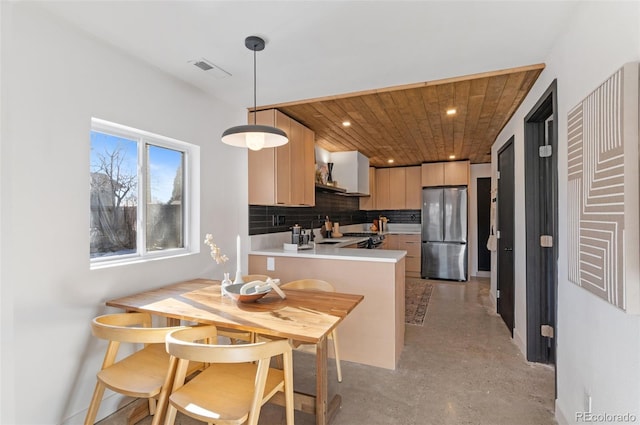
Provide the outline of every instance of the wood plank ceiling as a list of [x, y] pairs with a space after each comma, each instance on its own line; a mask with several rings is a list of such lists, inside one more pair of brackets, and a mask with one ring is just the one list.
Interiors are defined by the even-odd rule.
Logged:
[[[491, 147], [497, 136], [523, 100], [544, 68], [544, 63], [486, 73], [408, 85], [259, 107], [258, 109], [276, 108], [315, 131], [316, 144], [330, 152], [358, 150], [369, 158], [371, 166], [380, 167], [416, 165], [427, 162], [451, 161], [450, 155], [455, 155], [455, 160], [468, 159], [473, 163], [487, 163], [491, 161]], [[447, 114], [448, 109], [455, 109], [456, 113], [452, 115]], [[349, 127], [342, 126], [344, 121], [351, 122]]]

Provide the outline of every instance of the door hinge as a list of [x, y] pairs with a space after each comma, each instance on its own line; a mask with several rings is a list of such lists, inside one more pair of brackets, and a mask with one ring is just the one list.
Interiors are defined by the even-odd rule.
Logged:
[[498, 229], [496, 232], [496, 238], [499, 239], [500, 239], [500, 232]]
[[549, 235], [541, 235], [540, 238], [540, 246], [543, 247], [553, 247], [553, 236]]
[[541, 331], [541, 336], [550, 338], [554, 338], [554, 329], [552, 326], [548, 325], [541, 325], [540, 333]]
[[498, 290], [500, 289], [496, 290], [496, 298], [500, 298], [500, 290]]
[[496, 176], [497, 179], [500, 179], [500, 171], [497, 171]]
[[552, 155], [552, 145], [544, 145], [539, 147], [539, 157], [544, 158], [553, 156]]

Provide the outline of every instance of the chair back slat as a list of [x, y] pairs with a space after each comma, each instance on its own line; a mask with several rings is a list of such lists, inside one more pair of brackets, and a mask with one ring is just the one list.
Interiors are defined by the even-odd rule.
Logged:
[[314, 290], [328, 292], [335, 292], [335, 289], [332, 284], [326, 281], [318, 279], [302, 279], [299, 280], [288, 282], [281, 285], [281, 288], [286, 289], [309, 290]]
[[167, 327], [151, 328], [151, 319], [149, 315], [145, 313], [122, 313], [100, 316], [94, 319], [91, 325], [93, 335], [99, 338], [114, 341], [133, 343], [142, 343], [146, 344], [155, 343], [164, 343], [166, 335], [170, 332], [177, 329], [182, 329], [185, 327]]
[[213, 345], [195, 342], [215, 336], [215, 326], [203, 326], [195, 328], [173, 331], [166, 338], [166, 348], [170, 354], [179, 358], [208, 363], [241, 363], [252, 362], [271, 357], [291, 351], [291, 346], [288, 340], [283, 340], [250, 344], [228, 345]]

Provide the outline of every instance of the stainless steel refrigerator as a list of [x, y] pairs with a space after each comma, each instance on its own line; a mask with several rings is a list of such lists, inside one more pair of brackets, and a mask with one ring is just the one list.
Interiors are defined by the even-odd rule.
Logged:
[[463, 186], [451, 187], [423, 188], [422, 197], [422, 259], [421, 274], [423, 278], [432, 278], [462, 281], [467, 281], [467, 187]]

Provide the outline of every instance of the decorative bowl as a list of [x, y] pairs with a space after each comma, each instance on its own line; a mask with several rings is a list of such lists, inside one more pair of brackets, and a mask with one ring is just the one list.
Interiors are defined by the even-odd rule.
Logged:
[[234, 300], [238, 302], [247, 303], [251, 303], [261, 298], [271, 291], [271, 287], [267, 290], [255, 293], [245, 294], [240, 294], [240, 290], [246, 283], [237, 283], [225, 287], [226, 293]]

